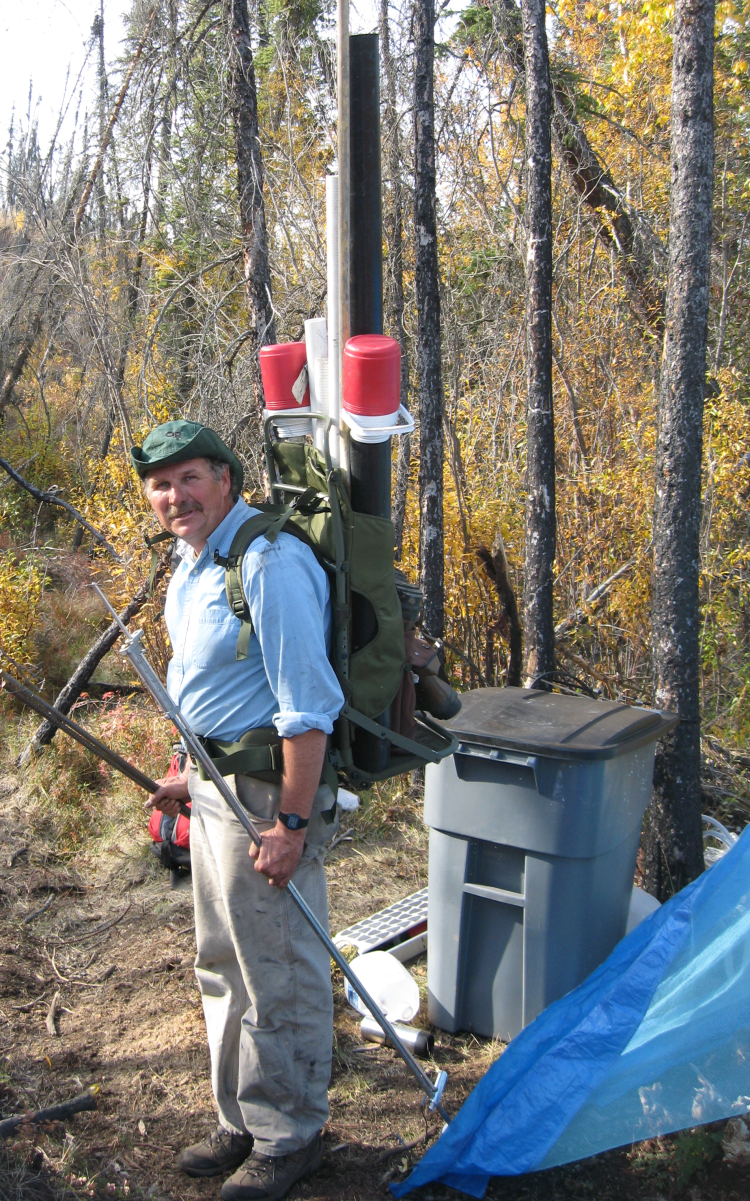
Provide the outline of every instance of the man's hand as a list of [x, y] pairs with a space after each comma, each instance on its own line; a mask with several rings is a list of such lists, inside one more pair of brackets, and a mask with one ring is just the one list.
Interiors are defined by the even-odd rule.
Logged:
[[170, 817], [177, 817], [181, 810], [180, 803], [190, 799], [188, 788], [189, 760], [185, 770], [178, 776], [156, 780], [160, 786], [156, 793], [152, 794], [144, 804], [145, 809], [156, 809]]
[[291, 831], [278, 822], [271, 830], [261, 835], [262, 844], [260, 848], [251, 842], [250, 856], [255, 862], [255, 870], [267, 876], [271, 885], [282, 889], [289, 883], [300, 860], [304, 847], [306, 829]]
[[[283, 769], [280, 797], [280, 811], [286, 814], [294, 813], [303, 818], [309, 818], [319, 784], [327, 740], [326, 734], [317, 729], [312, 729], [283, 741]], [[306, 829], [290, 830], [280, 821], [271, 830], [261, 836], [262, 844], [260, 848], [251, 843], [249, 852], [256, 870], [266, 875], [273, 886], [283, 888], [288, 884], [299, 862], [304, 848]]]

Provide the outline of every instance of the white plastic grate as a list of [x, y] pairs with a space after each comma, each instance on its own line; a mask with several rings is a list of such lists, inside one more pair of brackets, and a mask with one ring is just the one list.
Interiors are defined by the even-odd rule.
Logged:
[[333, 940], [338, 947], [346, 945], [355, 946], [361, 955], [374, 950], [391, 950], [400, 958], [399, 949], [409, 943], [410, 957], [420, 953], [425, 946], [428, 898], [428, 889], [425, 888], [335, 934]]

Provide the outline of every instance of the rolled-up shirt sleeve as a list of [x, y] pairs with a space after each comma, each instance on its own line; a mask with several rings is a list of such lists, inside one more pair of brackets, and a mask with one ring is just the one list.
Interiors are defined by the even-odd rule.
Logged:
[[258, 639], [269, 684], [279, 706], [272, 720], [281, 738], [290, 738], [314, 728], [329, 734], [344, 702], [343, 695], [328, 657], [331, 623], [328, 578], [309, 548], [290, 535], [282, 533], [272, 544], [263, 537], [252, 543], [243, 559], [243, 579], [253, 624]]

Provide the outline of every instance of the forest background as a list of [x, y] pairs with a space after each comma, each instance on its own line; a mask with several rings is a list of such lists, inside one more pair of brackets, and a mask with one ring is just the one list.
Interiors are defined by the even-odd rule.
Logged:
[[[98, 63], [97, 91], [73, 96], [73, 135], [42, 146], [32, 117], [13, 119], [2, 160], [0, 234], [0, 410], [2, 458], [31, 485], [75, 507], [109, 544], [111, 552], [65, 510], [25, 491], [6, 474], [0, 482], [0, 647], [55, 695], [104, 623], [88, 582], [97, 577], [124, 606], [149, 571], [142, 535], [156, 531], [126, 453], [158, 421], [181, 415], [213, 425], [246, 462], [248, 496], [262, 495], [255, 336], [247, 311], [232, 113], [229, 8], [212, 0], [169, 0], [155, 9], [135, 0], [122, 60], [108, 64], [104, 25], [95, 11], [90, 48]], [[660, 305], [667, 279], [672, 4], [560, 2], [547, 8], [557, 136], [553, 141], [553, 338], [557, 497], [556, 644], [559, 667], [598, 694], [639, 704], [653, 702], [650, 584], [657, 382], [663, 335]], [[526, 423], [524, 94], [517, 10], [511, 0], [493, 0], [439, 16], [435, 66], [435, 129], [444, 401], [445, 638], [450, 672], [461, 689], [507, 680], [509, 623], [477, 548], [503, 545], [515, 593], [523, 597]], [[743, 748], [750, 725], [748, 346], [745, 317], [748, 282], [748, 38], [745, 3], [721, 2], [715, 12], [715, 177], [701, 543], [701, 690], [704, 735], [719, 746]], [[302, 339], [305, 319], [325, 313], [325, 175], [336, 159], [335, 12], [320, 0], [260, 1], [250, 11], [275, 329], [279, 340]], [[413, 122], [414, 32], [412, 7], [382, 2], [381, 12], [386, 328], [403, 340], [411, 407], [417, 412]], [[404, 571], [419, 576], [419, 425], [393, 479], [406, 486], [403, 523], [397, 522]], [[581, 157], [571, 152], [570, 131], [607, 172], [601, 195], [581, 187]], [[143, 611], [151, 652], [163, 668], [168, 652], [158, 597]], [[117, 669], [108, 663], [97, 678], [117, 684]], [[108, 141], [106, 131], [122, 89], [126, 91]]]

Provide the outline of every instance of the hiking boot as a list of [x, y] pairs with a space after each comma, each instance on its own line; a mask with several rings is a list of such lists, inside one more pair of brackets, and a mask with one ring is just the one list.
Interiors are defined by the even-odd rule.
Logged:
[[202, 1142], [190, 1146], [182, 1150], [177, 1159], [177, 1166], [188, 1175], [195, 1177], [208, 1177], [219, 1175], [238, 1167], [250, 1154], [253, 1144], [253, 1136], [249, 1134], [237, 1135], [219, 1125], [213, 1133]]
[[273, 1157], [254, 1152], [246, 1161], [223, 1185], [220, 1193], [221, 1201], [279, 1201], [297, 1181], [320, 1166], [323, 1156], [323, 1141], [318, 1133], [309, 1144], [301, 1149], [285, 1156]]

